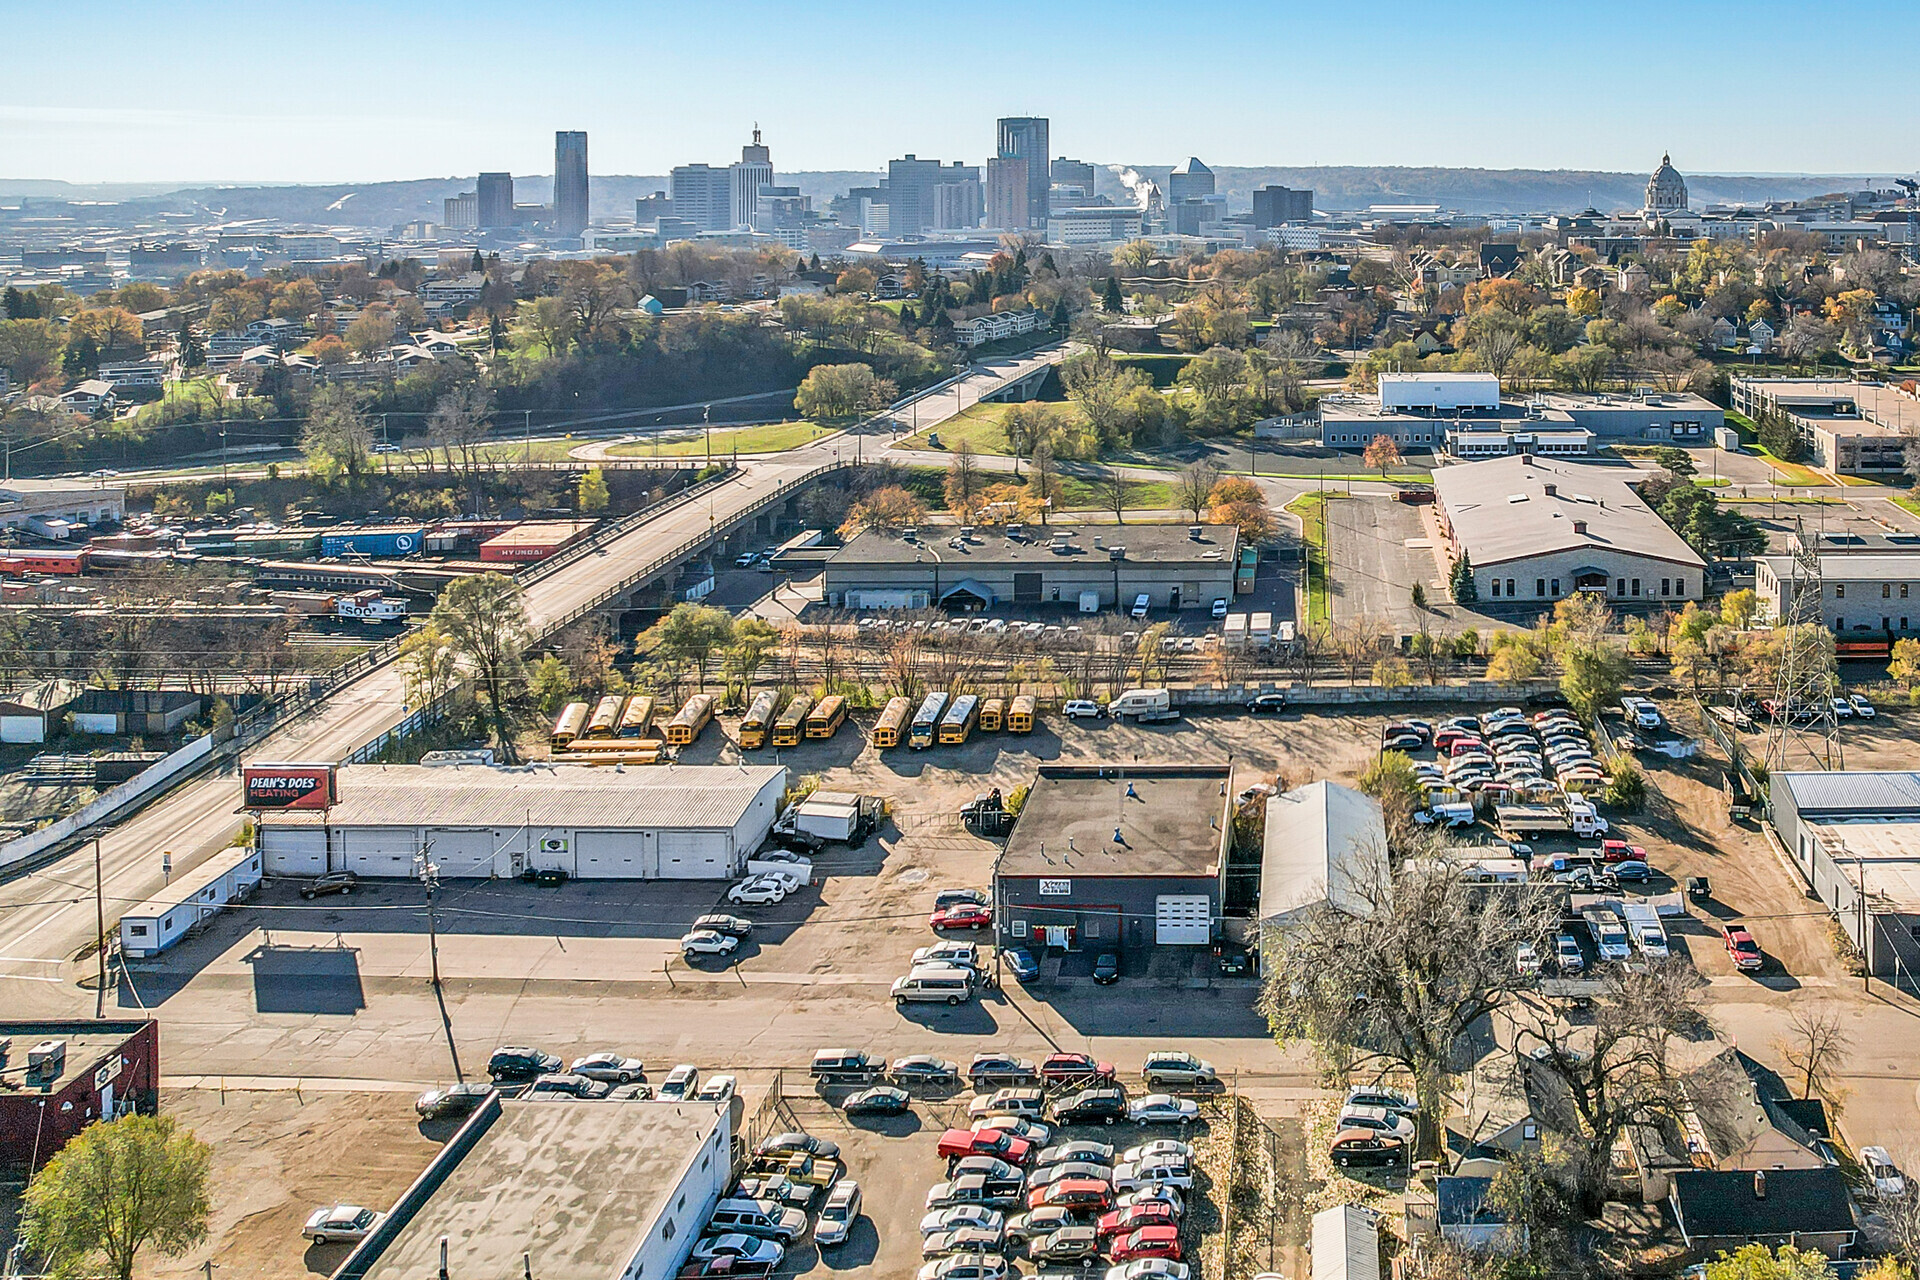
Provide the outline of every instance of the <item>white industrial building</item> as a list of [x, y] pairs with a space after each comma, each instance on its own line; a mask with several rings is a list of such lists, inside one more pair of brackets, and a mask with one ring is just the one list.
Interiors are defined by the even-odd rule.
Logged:
[[1330, 781], [1320, 781], [1273, 796], [1267, 801], [1258, 910], [1262, 930], [1287, 928], [1324, 905], [1356, 916], [1369, 912], [1372, 892], [1385, 883], [1389, 874], [1384, 820], [1380, 803], [1357, 791]]
[[202, 922], [220, 913], [229, 902], [245, 899], [262, 879], [262, 855], [252, 847], [236, 846], [227, 849], [189, 871], [174, 876], [162, 893], [122, 913], [119, 928], [122, 954], [130, 959], [155, 956], [188, 936]]
[[657, 766], [622, 769], [540, 764], [519, 767], [351, 765], [338, 771], [337, 802], [330, 810], [269, 810], [259, 814], [259, 842], [269, 876], [307, 876], [338, 869], [378, 878], [415, 875], [417, 858], [426, 853], [442, 878], [512, 878], [531, 870], [556, 870], [577, 878], [654, 879], [722, 879], [736, 877], [768, 835], [787, 785], [787, 769], [778, 765]]

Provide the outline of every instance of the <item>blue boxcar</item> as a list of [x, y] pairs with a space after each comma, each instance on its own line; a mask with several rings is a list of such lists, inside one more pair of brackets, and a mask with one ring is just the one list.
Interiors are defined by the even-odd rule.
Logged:
[[322, 533], [320, 541], [320, 553], [324, 558], [357, 555], [380, 558], [390, 558], [417, 555], [421, 552], [425, 528], [422, 524], [366, 528], [336, 528]]

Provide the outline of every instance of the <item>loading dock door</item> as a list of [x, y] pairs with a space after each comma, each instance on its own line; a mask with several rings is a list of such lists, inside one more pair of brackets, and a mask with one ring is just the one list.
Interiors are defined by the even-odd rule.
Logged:
[[728, 875], [726, 852], [730, 837], [730, 832], [684, 831], [665, 830], [658, 833], [659, 875], [663, 878], [698, 879], [725, 879]]
[[262, 826], [261, 833], [264, 867], [270, 874], [284, 876], [318, 875], [326, 870], [326, 840], [324, 831], [317, 828], [305, 828]]
[[1014, 572], [1013, 577], [1014, 603], [1040, 603], [1042, 595], [1044, 574], [1037, 572]]
[[577, 874], [583, 878], [645, 879], [657, 875], [657, 862], [650, 857], [654, 833], [650, 830], [628, 830], [624, 831], [581, 831], [575, 833]]
[[337, 830], [335, 836], [341, 850], [338, 866], [362, 876], [379, 877], [411, 877], [414, 873], [413, 861], [418, 848], [418, 829], [399, 827], [354, 827]]
[[1156, 943], [1160, 945], [1207, 945], [1211, 940], [1211, 903], [1208, 894], [1193, 895], [1161, 895], [1156, 897]]
[[494, 873], [495, 846], [492, 829], [432, 829], [427, 832], [429, 855], [442, 879], [485, 878]]

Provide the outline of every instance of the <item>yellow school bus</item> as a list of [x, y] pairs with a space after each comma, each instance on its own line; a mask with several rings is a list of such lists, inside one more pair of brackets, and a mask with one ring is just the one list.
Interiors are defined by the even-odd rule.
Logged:
[[949, 695], [944, 692], [933, 692], [928, 694], [914, 715], [909, 731], [909, 746], [916, 750], [929, 748], [935, 743], [941, 719], [948, 705]]
[[843, 695], [828, 695], [808, 714], [805, 724], [805, 736], [809, 739], [831, 739], [847, 717], [847, 704]]
[[910, 699], [897, 695], [888, 701], [873, 730], [872, 741], [876, 748], [890, 748], [898, 745], [913, 705]]
[[623, 738], [636, 738], [645, 736], [652, 724], [656, 705], [656, 699], [649, 695], [637, 695], [629, 699], [620, 721], [616, 736]]
[[979, 719], [979, 727], [982, 731], [993, 732], [1001, 730], [1003, 724], [1005, 703], [1003, 699], [996, 697], [986, 699], [981, 705]]
[[711, 720], [714, 701], [712, 695], [696, 694], [683, 706], [666, 727], [663, 736], [669, 744], [681, 746], [691, 744]]
[[768, 734], [779, 706], [777, 691], [767, 690], [756, 695], [739, 729], [739, 744], [742, 749], [757, 749], [766, 745]]
[[625, 699], [618, 695], [606, 695], [599, 700], [589, 720], [584, 736], [595, 740], [614, 737], [623, 709]]
[[772, 742], [775, 747], [788, 747], [797, 746], [802, 738], [806, 718], [812, 707], [812, 698], [806, 695], [797, 695], [775, 723], [772, 733]]
[[946, 713], [939, 726], [938, 740], [943, 745], [965, 744], [979, 720], [980, 699], [975, 695], [966, 694], [956, 699]]
[[586, 726], [589, 713], [588, 703], [574, 702], [566, 705], [559, 714], [550, 733], [550, 744], [557, 747], [564, 747], [580, 735]]
[[1012, 700], [1007, 717], [1007, 729], [1009, 733], [1020, 734], [1030, 733], [1034, 727], [1036, 699], [1030, 695], [1019, 695]]

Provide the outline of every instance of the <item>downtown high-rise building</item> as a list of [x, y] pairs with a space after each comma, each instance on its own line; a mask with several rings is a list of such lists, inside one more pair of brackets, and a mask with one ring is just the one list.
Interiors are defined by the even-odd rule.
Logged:
[[589, 222], [589, 191], [587, 134], [583, 131], [557, 131], [555, 137], [554, 189], [555, 228], [561, 236], [576, 236], [583, 233]]
[[1085, 201], [1090, 202], [1094, 196], [1095, 170], [1093, 164], [1064, 157], [1057, 157], [1050, 163], [1050, 183], [1055, 186], [1077, 187], [1081, 189]]
[[[996, 209], [1016, 215], [1017, 220], [995, 223], [1005, 229], [1044, 230], [1049, 210], [1050, 168], [1049, 120], [1045, 118], [1011, 117], [997, 120], [996, 157], [1002, 161], [1019, 160], [1024, 181], [1024, 199], [1016, 202], [1012, 191], [1007, 189], [997, 201], [992, 189], [993, 167], [989, 167], [988, 213], [992, 223]], [[1011, 181], [1012, 167], [1004, 165], [999, 168], [1003, 182]]]
[[1256, 229], [1265, 229], [1289, 223], [1309, 223], [1312, 219], [1313, 190], [1309, 189], [1291, 189], [1285, 186], [1271, 185], [1253, 191], [1253, 224]]
[[1186, 165], [1175, 169], [1170, 173], [1167, 191], [1168, 202], [1175, 204], [1214, 195], [1216, 191], [1215, 175], [1212, 170], [1196, 157], [1191, 157]]
[[884, 199], [889, 208], [888, 231], [892, 235], [912, 234], [931, 229], [964, 229], [978, 225], [982, 205], [979, 168], [958, 162], [944, 165], [937, 160], [922, 160], [911, 154], [889, 162], [888, 175], [884, 183]]
[[513, 176], [505, 171], [478, 174], [476, 189], [477, 210], [476, 215], [478, 228], [485, 230], [511, 227], [515, 219]]
[[704, 163], [675, 166], [670, 175], [670, 197], [673, 216], [686, 221], [704, 231], [730, 230], [733, 226], [730, 196], [730, 172], [726, 169], [716, 169]]
[[762, 142], [760, 129], [755, 126], [752, 143], [742, 147], [741, 160], [729, 167], [729, 198], [733, 228], [752, 228], [757, 214], [758, 198], [761, 188], [774, 185], [774, 171], [770, 161], [770, 151]]

